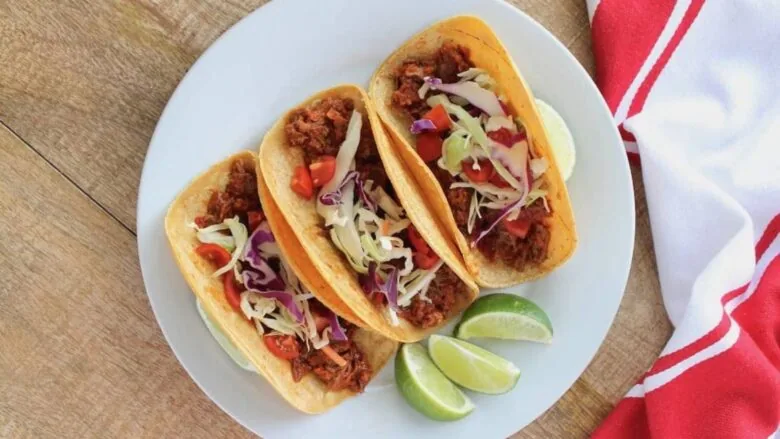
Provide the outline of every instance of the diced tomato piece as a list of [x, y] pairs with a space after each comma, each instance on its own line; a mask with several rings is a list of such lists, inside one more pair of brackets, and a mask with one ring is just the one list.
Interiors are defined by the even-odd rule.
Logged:
[[293, 177], [291, 183], [291, 187], [294, 192], [306, 199], [311, 199], [313, 196], [313, 185], [311, 177], [308, 170], [305, 166], [302, 165], [295, 168]]
[[496, 172], [490, 177], [489, 182], [496, 186], [500, 188], [505, 188], [510, 187], [510, 184], [505, 180], [501, 176], [501, 175]]
[[284, 360], [292, 360], [300, 356], [301, 348], [300, 343], [295, 336], [289, 335], [264, 335], [263, 338], [266, 346], [273, 355]]
[[250, 232], [255, 230], [265, 219], [263, 212], [260, 210], [253, 210], [247, 212], [248, 224], [249, 224]]
[[199, 255], [211, 261], [220, 268], [228, 264], [231, 259], [231, 255], [225, 248], [213, 243], [204, 243], [195, 248], [195, 252]]
[[426, 132], [418, 135], [416, 141], [417, 151], [423, 161], [428, 162], [438, 159], [442, 154], [442, 149], [443, 141], [436, 132]]
[[520, 238], [525, 238], [529, 232], [531, 224], [530, 220], [522, 218], [518, 218], [514, 220], [503, 219], [502, 223], [505, 229], [510, 233]]
[[451, 121], [446, 110], [442, 104], [438, 104], [426, 113], [423, 118], [431, 121], [436, 126], [435, 131], [440, 132], [444, 131], [450, 128], [451, 124]]
[[[230, 254], [226, 249], [216, 244], [209, 243], [200, 245], [194, 250], [197, 254], [211, 261], [220, 268], [228, 264], [232, 258]], [[223, 285], [226, 300], [235, 311], [241, 313], [240, 304], [240, 286], [236, 284], [233, 272], [229, 271], [228, 273], [223, 274]]]
[[407, 231], [408, 236], [411, 243], [415, 250], [424, 252], [428, 252], [430, 249], [428, 243], [424, 239], [419, 233], [413, 225], [410, 225]]
[[334, 177], [336, 165], [336, 159], [332, 156], [326, 155], [321, 157], [315, 162], [308, 166], [311, 174], [311, 179], [314, 187], [320, 187], [325, 185]]
[[239, 287], [236, 282], [235, 277], [232, 271], [228, 271], [230, 272], [223, 274], [223, 284], [225, 293], [225, 297], [230, 306], [237, 312], [243, 315], [240, 305], [240, 296], [241, 292]]
[[492, 164], [489, 160], [484, 159], [479, 161], [480, 169], [473, 169], [473, 161], [462, 161], [462, 170], [473, 183], [483, 183], [488, 181], [494, 173], [494, 168]]
[[413, 258], [416, 265], [423, 269], [428, 269], [434, 266], [438, 262], [439, 258], [436, 253], [432, 250], [428, 244], [419, 233], [414, 226], [410, 226], [407, 232], [409, 240], [414, 248]]
[[416, 265], [420, 268], [426, 270], [431, 268], [438, 263], [439, 259], [438, 255], [436, 253], [429, 249], [428, 253], [424, 252], [418, 251], [414, 253], [413, 258]]
[[499, 143], [508, 147], [512, 145], [511, 140], [513, 136], [512, 132], [508, 128], [502, 127], [497, 130], [488, 132], [486, 133], [489, 138]]

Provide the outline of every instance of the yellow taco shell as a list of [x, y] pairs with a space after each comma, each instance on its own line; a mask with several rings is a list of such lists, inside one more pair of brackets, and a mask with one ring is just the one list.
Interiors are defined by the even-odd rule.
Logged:
[[260, 146], [259, 157], [261, 173], [268, 190], [308, 256], [312, 265], [333, 288], [336, 293], [367, 326], [387, 337], [404, 342], [418, 341], [439, 328], [420, 329], [401, 318], [398, 326], [392, 325], [385, 313], [375, 307], [363, 291], [357, 279], [357, 274], [331, 240], [316, 209], [316, 199], [305, 200], [289, 188], [295, 167], [304, 164], [303, 152], [288, 143], [284, 128], [289, 117], [295, 109], [308, 106], [327, 97], [352, 98], [357, 111], [367, 117], [387, 173], [409, 218], [432, 248], [464, 283], [463, 294], [458, 294], [450, 317], [462, 311], [477, 297], [478, 289], [459, 257], [457, 250], [447, 239], [437, 221], [431, 216], [417, 190], [416, 186], [408, 186], [410, 178], [395, 156], [373, 106], [364, 91], [357, 85], [341, 85], [318, 93], [296, 106], [280, 118], [267, 133]]
[[[470, 272], [480, 286], [498, 288], [532, 280], [547, 274], [565, 262], [573, 253], [577, 243], [575, 223], [568, 193], [549, 143], [548, 137], [536, 107], [534, 97], [505, 48], [491, 28], [481, 19], [471, 16], [457, 16], [436, 23], [413, 37], [389, 56], [370, 79], [369, 95], [389, 133], [392, 147], [401, 158], [413, 177], [405, 185], [416, 185], [427, 200], [427, 206], [448, 231], [448, 238], [456, 243]], [[553, 213], [549, 223], [551, 235], [547, 258], [540, 264], [520, 271], [499, 262], [491, 262], [476, 249], [471, 248], [468, 241], [458, 228], [444, 192], [433, 174], [416, 152], [414, 136], [410, 132], [411, 118], [392, 105], [391, 98], [396, 88], [395, 73], [404, 60], [426, 57], [434, 53], [447, 40], [468, 48], [473, 65], [488, 72], [497, 82], [501, 91], [507, 98], [510, 109], [523, 120], [532, 140], [532, 147], [536, 156], [546, 158], [551, 165], [544, 175], [549, 192], [548, 201]]]
[[[313, 374], [308, 374], [299, 382], [293, 382], [290, 362], [276, 357], [269, 352], [262, 338], [253, 325], [232, 309], [224, 297], [224, 292], [221, 280], [210, 275], [215, 271], [210, 262], [196, 254], [194, 249], [199, 245], [195, 231], [190, 225], [196, 217], [204, 213], [212, 191], [224, 189], [227, 183], [232, 163], [237, 160], [256, 165], [255, 153], [244, 151], [233, 155], [214, 166], [192, 181], [170, 206], [165, 219], [165, 231], [175, 259], [186, 281], [212, 321], [218, 325], [233, 343], [282, 397], [298, 410], [312, 414], [324, 412], [355, 393], [345, 390], [331, 393]], [[310, 270], [299, 270], [308, 265], [305, 254], [300, 246], [274, 213], [274, 207], [264, 205], [264, 212], [274, 218], [276, 239], [289, 261], [289, 265], [307, 288], [325, 304], [335, 311], [345, 312], [343, 303], [329, 300], [328, 295], [333, 295], [321, 278]], [[397, 343], [370, 331], [360, 329], [354, 334], [354, 339], [366, 356], [375, 376], [394, 354]]]

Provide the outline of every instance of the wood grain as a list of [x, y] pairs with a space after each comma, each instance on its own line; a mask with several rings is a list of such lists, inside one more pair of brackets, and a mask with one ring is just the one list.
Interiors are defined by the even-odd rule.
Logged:
[[[249, 437], [248, 433], [209, 401], [180, 367], [160, 333], [143, 290], [135, 246], [135, 201], [142, 162], [154, 127], [171, 92], [195, 59], [219, 34], [266, 0], [60, 0], [0, 0], [0, 234], [0, 396], [0, 437]], [[521, 438], [564, 438], [588, 436], [653, 361], [672, 332], [661, 302], [641, 175], [635, 167], [637, 223], [633, 266], [620, 310], [606, 340], [584, 374], [554, 407], [514, 437]], [[593, 65], [587, 16], [583, 0], [509, 0], [554, 33], [592, 73]]]
[[223, 1], [79, 0], [18, 0], [13, 2], [0, 1], [0, 119], [128, 227], [135, 231], [135, 203], [139, 178], [145, 152], [155, 125], [171, 93], [194, 60], [229, 26], [268, 0]]
[[90, 200], [6, 128], [0, 125], [0, 234], [6, 238], [0, 240], [0, 333], [3, 337], [0, 354], [0, 437], [145, 437], [205, 436], [218, 432], [220, 436], [243, 436], [245, 431], [212, 404], [187, 376], [172, 354], [155, 322], [142, 287], [134, 237]]

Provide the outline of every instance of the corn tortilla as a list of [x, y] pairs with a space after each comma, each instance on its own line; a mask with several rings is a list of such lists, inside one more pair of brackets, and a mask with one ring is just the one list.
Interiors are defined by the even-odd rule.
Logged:
[[[199, 243], [195, 231], [190, 225], [196, 217], [204, 213], [212, 191], [225, 189], [233, 162], [239, 160], [256, 165], [256, 157], [253, 152], [245, 151], [234, 154], [214, 166], [192, 181], [170, 206], [165, 219], [165, 230], [171, 250], [184, 278], [212, 321], [219, 326], [231, 341], [245, 356], [278, 393], [294, 407], [303, 412], [312, 414], [324, 412], [354, 394], [348, 390], [334, 392], [328, 391], [320, 380], [310, 372], [298, 383], [293, 381], [290, 363], [271, 354], [254, 326], [231, 308], [224, 296], [222, 281], [212, 276], [214, 268], [210, 262], [194, 252]], [[339, 314], [347, 318], [352, 314], [333, 292], [331, 287], [314, 271], [301, 269], [311, 265], [301, 247], [277, 213], [276, 209], [267, 196], [263, 196], [263, 187], [259, 187], [264, 206], [264, 211], [270, 222], [277, 241], [288, 259], [288, 264], [305, 286], [323, 303]], [[353, 338], [363, 352], [375, 376], [393, 355], [397, 347], [396, 343], [374, 332], [359, 328]]]
[[295, 109], [308, 106], [327, 97], [351, 98], [355, 105], [355, 109], [365, 116], [370, 124], [386, 172], [409, 218], [431, 247], [465, 284], [461, 294], [457, 295], [450, 317], [462, 311], [477, 297], [478, 289], [459, 256], [456, 249], [446, 238], [442, 228], [429, 211], [415, 186], [408, 186], [409, 176], [391, 148], [381, 123], [365, 92], [357, 85], [341, 85], [315, 94], [282, 116], [269, 130], [261, 143], [259, 154], [261, 173], [270, 193], [316, 270], [332, 286], [336, 293], [368, 327], [392, 339], [404, 342], [416, 342], [435, 331], [441, 326], [426, 329], [418, 328], [401, 318], [398, 326], [392, 324], [383, 309], [377, 308], [363, 291], [358, 281], [357, 274], [331, 240], [316, 209], [316, 199], [306, 200], [291, 190], [290, 183], [295, 167], [305, 164], [301, 148], [292, 147], [287, 140], [284, 128], [290, 115]]
[[[549, 139], [536, 108], [534, 97], [505, 48], [490, 27], [481, 19], [471, 16], [456, 16], [436, 23], [408, 40], [382, 63], [370, 80], [369, 95], [387, 129], [391, 142], [382, 148], [388, 148], [402, 158], [410, 177], [401, 185], [409, 187], [415, 186], [417, 191], [425, 196], [427, 207], [448, 232], [447, 239], [454, 242], [458, 247], [467, 268], [480, 286], [498, 288], [528, 281], [541, 277], [563, 264], [574, 252], [577, 242], [575, 222], [567, 190], [549, 143]], [[507, 103], [512, 112], [523, 120], [532, 140], [532, 147], [536, 156], [546, 158], [551, 165], [543, 176], [548, 190], [547, 199], [552, 211], [549, 226], [551, 235], [547, 258], [539, 264], [518, 270], [501, 262], [488, 260], [476, 248], [471, 248], [467, 239], [458, 228], [444, 192], [433, 174], [413, 147], [415, 140], [409, 129], [412, 120], [405, 113], [392, 106], [391, 97], [396, 88], [395, 73], [404, 60], [421, 58], [433, 54], [446, 40], [468, 48], [474, 65], [488, 72], [497, 82], [501, 91], [508, 99]]]

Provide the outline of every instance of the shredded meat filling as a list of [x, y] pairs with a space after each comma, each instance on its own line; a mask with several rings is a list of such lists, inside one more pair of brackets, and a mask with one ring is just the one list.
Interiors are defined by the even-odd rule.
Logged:
[[404, 110], [414, 119], [420, 118], [429, 108], [425, 101], [419, 97], [418, 91], [424, 82], [424, 77], [431, 76], [435, 73], [435, 64], [433, 59], [427, 59], [418, 61], [412, 60], [404, 62], [398, 70], [397, 75], [397, 90], [392, 94], [392, 103]]
[[442, 265], [430, 286], [426, 294], [427, 298], [423, 298], [418, 295], [413, 298], [409, 307], [403, 309], [400, 315], [414, 325], [423, 328], [428, 328], [437, 326], [445, 320], [451, 311], [455, 303], [456, 296], [464, 286], [462, 282], [448, 266]]
[[360, 348], [352, 340], [348, 341], [334, 341], [329, 344], [347, 363], [344, 367], [339, 366], [320, 350], [309, 350], [291, 361], [293, 378], [298, 383], [307, 373], [312, 372], [323, 382], [329, 391], [338, 391], [346, 389], [358, 393], [363, 392], [371, 377], [371, 367]]
[[216, 224], [222, 223], [225, 219], [239, 216], [241, 221], [247, 224], [247, 215], [248, 211], [261, 210], [257, 187], [257, 181], [254, 166], [240, 161], [235, 161], [232, 165], [225, 191], [213, 191], [208, 202], [206, 214], [195, 218], [195, 223], [201, 228]]
[[[291, 146], [302, 149], [304, 153], [307, 164], [312, 162], [325, 155], [336, 157], [340, 147], [345, 140], [349, 121], [355, 108], [353, 100], [348, 98], [327, 97], [308, 107], [301, 108], [293, 112], [285, 126], [285, 133]], [[368, 118], [364, 115], [358, 148], [356, 155], [356, 163], [358, 172], [369, 172], [369, 168], [363, 171], [360, 167], [374, 168], [381, 163], [371, 128]]]
[[445, 83], [457, 82], [459, 80], [458, 73], [468, 70], [473, 64], [470, 59], [470, 52], [468, 48], [456, 44], [450, 41], [446, 41], [442, 45], [436, 55], [436, 67], [437, 75]]
[[293, 112], [285, 126], [285, 135], [292, 146], [301, 148], [304, 152], [307, 164], [311, 162], [318, 157], [324, 155], [336, 156], [339, 148], [345, 139], [349, 120], [354, 109], [354, 102], [350, 99], [327, 97], [308, 107], [301, 108]]
[[456, 188], [447, 191], [447, 198], [454, 216], [457, 226], [462, 229], [466, 230], [469, 216], [469, 211], [473, 190], [465, 188]]
[[[530, 221], [531, 225], [527, 235], [523, 238], [511, 234], [503, 227], [499, 225], [478, 243], [479, 250], [490, 260], [499, 260], [521, 271], [529, 265], [539, 264], [545, 260], [550, 239], [550, 233], [545, 219], [549, 216], [540, 198], [530, 205], [520, 210], [518, 219], [525, 219]], [[483, 217], [483, 228], [498, 216], [498, 211], [493, 211]]]
[[424, 78], [428, 76], [436, 76], [446, 83], [453, 83], [459, 80], [457, 74], [473, 67], [468, 48], [446, 41], [431, 57], [420, 59], [405, 60], [396, 72], [397, 89], [392, 96], [392, 103], [410, 115], [412, 119], [420, 119], [430, 108], [424, 100], [419, 97], [418, 91], [424, 82]]

